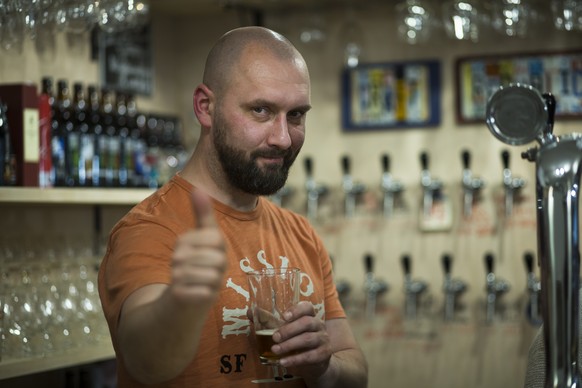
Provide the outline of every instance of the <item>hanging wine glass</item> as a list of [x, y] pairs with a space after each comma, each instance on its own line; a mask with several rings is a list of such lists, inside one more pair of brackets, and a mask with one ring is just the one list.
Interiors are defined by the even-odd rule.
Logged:
[[345, 66], [353, 68], [359, 65], [364, 45], [363, 32], [361, 26], [357, 20], [354, 9], [349, 9], [347, 13], [345, 22], [341, 29], [340, 41], [343, 46], [344, 62]]
[[65, 31], [69, 33], [78, 34], [82, 34], [89, 31], [94, 26], [97, 21], [99, 10], [99, 0], [64, 0], [63, 5], [62, 5], [65, 11]]
[[522, 37], [526, 35], [528, 27], [530, 10], [524, 0], [498, 0], [493, 5], [492, 10], [493, 8], [492, 24], [495, 29], [511, 37]]
[[101, 29], [108, 33], [113, 33], [125, 30], [143, 27], [149, 19], [149, 3], [145, 0], [106, 0], [101, 2], [101, 8], [98, 19], [98, 23]]
[[578, 0], [552, 0], [551, 5], [552, 14], [555, 27], [560, 30], [571, 31], [578, 30], [582, 30], [582, 2]]
[[430, 34], [430, 12], [421, 0], [407, 0], [396, 4], [396, 12], [398, 20], [398, 36], [404, 41], [410, 44], [415, 44], [427, 41]]
[[475, 6], [474, 1], [452, 0], [444, 3], [442, 7], [444, 29], [449, 37], [460, 40], [470, 40], [475, 42], [478, 41], [479, 35], [479, 27], [478, 23], [479, 13]]
[[25, 32], [25, 21], [22, 12], [22, 8], [20, 2], [16, 0], [7, 0], [0, 11], [0, 36], [2, 47], [4, 50], [21, 53], [23, 48], [23, 39]]

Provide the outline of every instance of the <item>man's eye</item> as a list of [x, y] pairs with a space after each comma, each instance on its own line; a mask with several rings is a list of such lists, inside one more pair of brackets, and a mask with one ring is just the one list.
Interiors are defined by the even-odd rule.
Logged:
[[292, 119], [298, 119], [302, 118], [305, 114], [305, 112], [301, 111], [291, 111], [293, 112], [289, 112], [288, 116]]
[[254, 112], [259, 114], [263, 114], [267, 112], [267, 109], [264, 107], [254, 107], [253, 110]]

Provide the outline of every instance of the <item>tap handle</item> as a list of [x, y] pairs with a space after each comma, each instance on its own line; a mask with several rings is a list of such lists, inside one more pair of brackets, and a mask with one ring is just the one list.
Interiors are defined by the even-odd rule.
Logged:
[[390, 168], [390, 158], [388, 154], [383, 154], [382, 157], [382, 164], [383, 172], [385, 173], [389, 172]]
[[504, 169], [508, 169], [509, 168], [509, 164], [510, 156], [509, 151], [505, 150], [503, 150], [501, 154], [503, 166]]
[[312, 160], [310, 157], [306, 157], [304, 161], [305, 170], [308, 177], [311, 177], [313, 173], [313, 165]]
[[488, 273], [492, 273], [494, 269], [494, 258], [492, 254], [490, 253], [489, 253], [485, 255], [485, 261], [486, 269]]
[[350, 173], [350, 160], [349, 156], [343, 156], [342, 159], [342, 166], [343, 174], [346, 175]]
[[452, 259], [450, 255], [446, 254], [442, 256], [442, 263], [445, 274], [447, 275], [451, 273]]
[[411, 271], [411, 265], [410, 256], [408, 255], [403, 255], [401, 259], [401, 261], [403, 269], [405, 275], [410, 275]]
[[556, 101], [554, 95], [550, 93], [545, 93], [541, 95], [544, 98], [545, 102], [548, 112], [548, 117], [546, 130], [546, 134], [552, 134], [553, 130], [556, 105]]
[[364, 258], [365, 272], [368, 273], [372, 273], [373, 271], [373, 262], [374, 260], [372, 255], [370, 254], [366, 254]]
[[527, 271], [529, 273], [533, 272], [534, 258], [532, 253], [528, 252], [524, 254], [524, 259]]
[[423, 152], [420, 154], [420, 158], [422, 170], [428, 170], [429, 164], [429, 158], [427, 152]]
[[462, 153], [462, 159], [463, 167], [464, 169], [468, 169], [470, 168], [471, 156], [470, 152], [467, 150], [463, 150]]

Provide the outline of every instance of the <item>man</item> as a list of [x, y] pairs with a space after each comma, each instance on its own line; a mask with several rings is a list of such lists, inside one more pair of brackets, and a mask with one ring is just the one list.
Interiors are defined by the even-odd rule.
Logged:
[[[259, 27], [244, 27], [227, 32], [209, 53], [201, 85], [196, 88], [193, 99], [194, 111], [201, 125], [201, 135], [190, 162], [171, 181], [129, 212], [113, 229], [99, 275], [99, 291], [117, 356], [119, 387], [259, 387], [277, 383], [282, 387], [364, 387], [367, 382], [367, 364], [346, 320], [333, 283], [331, 264], [322, 242], [304, 218], [275, 206], [262, 196], [274, 193], [284, 185], [290, 167], [304, 142], [306, 113], [310, 108], [310, 80], [305, 60], [286, 38], [270, 30]], [[260, 365], [248, 313], [249, 297], [246, 272], [266, 267], [299, 267], [301, 271], [301, 302], [286, 313], [286, 323], [273, 336], [275, 354], [295, 353], [281, 359], [281, 366], [273, 368]]]

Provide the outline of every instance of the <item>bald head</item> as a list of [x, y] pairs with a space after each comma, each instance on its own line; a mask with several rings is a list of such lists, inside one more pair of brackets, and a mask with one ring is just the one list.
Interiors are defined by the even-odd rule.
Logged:
[[233, 72], [237, 70], [237, 66], [240, 62], [244, 53], [253, 48], [256, 52], [267, 53], [283, 61], [294, 62], [302, 67], [306, 67], [304, 60], [302, 56], [289, 40], [282, 35], [269, 29], [262, 27], [252, 26], [250, 27], [243, 27], [232, 30], [222, 36], [211, 50], [207, 58], [203, 78], [203, 83], [211, 89], [214, 93], [221, 94], [230, 82]]

